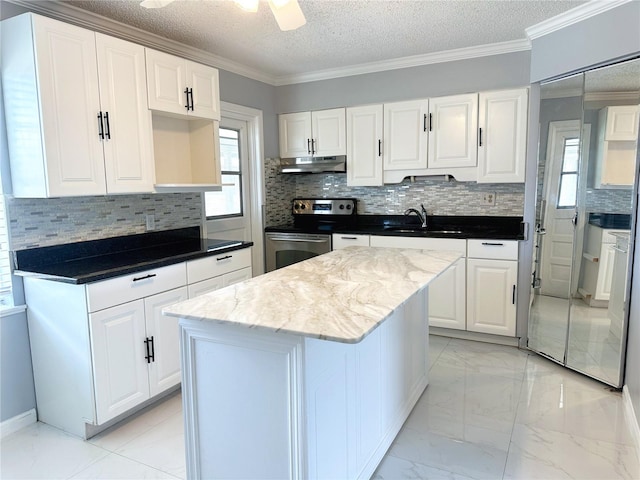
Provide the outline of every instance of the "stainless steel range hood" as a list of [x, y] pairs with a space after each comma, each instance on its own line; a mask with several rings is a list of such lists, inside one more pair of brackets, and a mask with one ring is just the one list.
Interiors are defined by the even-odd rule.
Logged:
[[293, 174], [318, 173], [346, 173], [346, 156], [341, 156], [317, 157], [308, 157], [284, 158], [280, 159], [280, 173]]

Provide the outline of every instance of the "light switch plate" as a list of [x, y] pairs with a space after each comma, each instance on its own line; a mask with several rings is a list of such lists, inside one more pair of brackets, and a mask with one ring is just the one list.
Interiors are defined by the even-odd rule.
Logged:
[[152, 214], [147, 214], [145, 218], [146, 222], [146, 230], [148, 231], [155, 230], [156, 226], [155, 225], [155, 216]]

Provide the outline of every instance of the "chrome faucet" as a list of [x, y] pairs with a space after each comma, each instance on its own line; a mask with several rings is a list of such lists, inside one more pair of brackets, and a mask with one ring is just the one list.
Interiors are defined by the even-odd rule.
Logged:
[[407, 209], [404, 213], [404, 215], [410, 215], [411, 213], [415, 213], [419, 219], [421, 223], [421, 228], [427, 228], [427, 212], [423, 204], [420, 204], [421, 210], [421, 212], [414, 208], [411, 208]]

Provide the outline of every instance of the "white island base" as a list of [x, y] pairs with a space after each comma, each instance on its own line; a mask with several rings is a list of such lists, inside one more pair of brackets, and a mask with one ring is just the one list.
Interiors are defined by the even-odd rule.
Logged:
[[366, 479], [370, 478], [427, 385], [428, 357], [427, 288], [414, 294], [359, 343], [344, 343], [182, 318], [183, 396], [188, 479]]

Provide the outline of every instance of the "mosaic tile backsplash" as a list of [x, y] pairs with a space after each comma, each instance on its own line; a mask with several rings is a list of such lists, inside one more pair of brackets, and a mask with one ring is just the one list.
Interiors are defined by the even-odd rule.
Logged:
[[[401, 184], [387, 185], [380, 187], [347, 187], [345, 174], [282, 175], [277, 172], [278, 159], [269, 159], [265, 164], [265, 177], [267, 204], [265, 224], [269, 226], [286, 224], [292, 221], [290, 212], [292, 199], [296, 197], [354, 197], [358, 199], [358, 214], [402, 214], [407, 208], [418, 207], [422, 202], [430, 215], [475, 215], [498, 216], [522, 216], [524, 208], [524, 184], [478, 184], [474, 182], [458, 182], [453, 179], [448, 181], [441, 178], [417, 177], [414, 182], [406, 178]], [[496, 204], [492, 206], [479, 205], [483, 193], [496, 193]]]
[[123, 235], [142, 233], [146, 231], [146, 214], [154, 214], [156, 231], [202, 225], [202, 202], [200, 193], [172, 193], [170, 194], [126, 195], [95, 197], [78, 197], [43, 199], [19, 199], [7, 197], [7, 205], [11, 246], [14, 250], [105, 238]]

